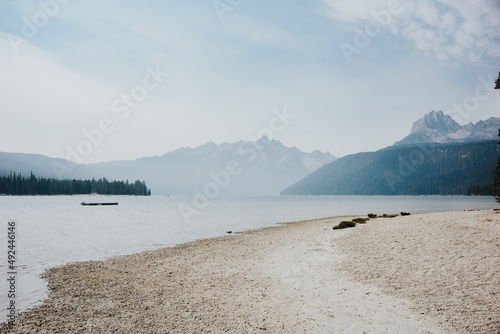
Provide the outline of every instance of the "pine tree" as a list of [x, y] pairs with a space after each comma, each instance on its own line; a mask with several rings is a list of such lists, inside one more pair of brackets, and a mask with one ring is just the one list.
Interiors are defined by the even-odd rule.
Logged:
[[[494, 173], [493, 194], [495, 195], [496, 199], [497, 202], [500, 203], [500, 156], [498, 159], [497, 165], [493, 173]], [[500, 89], [500, 74], [499, 72], [499, 76], [495, 82], [495, 89]], [[499, 130], [499, 138], [500, 136], [500, 128]], [[498, 143], [500, 146], [500, 141]]]
[[[493, 193], [495, 195], [496, 199], [497, 202], [500, 203], [500, 156], [498, 159], [497, 165], [493, 173], [494, 173]], [[499, 138], [500, 136], [500, 128], [499, 130]], [[500, 139], [498, 143], [500, 146]]]

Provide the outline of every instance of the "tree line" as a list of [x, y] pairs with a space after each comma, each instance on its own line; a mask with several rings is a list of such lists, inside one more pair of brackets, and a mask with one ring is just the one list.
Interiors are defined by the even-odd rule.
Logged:
[[151, 196], [151, 191], [147, 187], [145, 181], [138, 180], [133, 183], [126, 181], [109, 181], [105, 178], [86, 180], [67, 179], [61, 180], [53, 178], [36, 177], [32, 172], [28, 178], [24, 176], [20, 173], [11, 172], [7, 175], [0, 176], [0, 194], [11, 195], [65, 195], [88, 194], [95, 193], [109, 195], [128, 195]]

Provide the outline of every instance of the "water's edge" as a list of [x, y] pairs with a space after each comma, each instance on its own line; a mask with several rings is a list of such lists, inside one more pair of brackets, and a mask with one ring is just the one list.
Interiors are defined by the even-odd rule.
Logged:
[[[235, 197], [219, 198], [203, 210], [185, 220], [179, 207], [193, 206], [191, 197], [155, 196], [148, 198], [109, 196], [106, 201], [119, 201], [120, 205], [114, 208], [90, 208], [81, 206], [82, 196], [14, 197], [0, 197], [0, 212], [4, 221], [14, 219], [19, 227], [18, 243], [20, 268], [18, 290], [20, 294], [17, 304], [22, 312], [41, 304], [47, 296], [47, 283], [39, 276], [47, 269], [76, 262], [103, 260], [108, 258], [145, 252], [201, 240], [227, 236], [227, 231], [238, 232], [248, 232], [281, 225], [287, 223], [351, 215], [365, 215], [370, 212], [378, 213], [425, 212], [461, 211], [465, 209], [491, 209], [496, 206], [493, 198], [454, 196], [430, 196], [418, 197], [396, 196], [338, 196], [304, 197], [288, 196], [248, 198]], [[1, 275], [6, 274], [6, 266], [0, 262]], [[1, 245], [5, 245], [6, 240], [4, 234], [0, 238]]]

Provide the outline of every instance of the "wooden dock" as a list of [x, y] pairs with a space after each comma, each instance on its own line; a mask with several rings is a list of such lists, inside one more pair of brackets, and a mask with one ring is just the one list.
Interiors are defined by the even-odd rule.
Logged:
[[118, 202], [110, 202], [94, 203], [90, 203], [82, 202], [81, 205], [86, 206], [103, 206], [114, 205], [118, 205]]

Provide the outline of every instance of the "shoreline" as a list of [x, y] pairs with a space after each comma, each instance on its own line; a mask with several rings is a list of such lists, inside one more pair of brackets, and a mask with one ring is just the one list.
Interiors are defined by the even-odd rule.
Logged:
[[[473, 314], [465, 313], [466, 319], [458, 317], [451, 325], [432, 309], [418, 297], [426, 286], [412, 286], [411, 294], [398, 292], [392, 281], [408, 283], [408, 277], [377, 280], [371, 268], [378, 266], [394, 273], [393, 263], [373, 253], [370, 247], [376, 246], [370, 238], [378, 233], [381, 240], [392, 240], [391, 227], [406, 228], [409, 235], [418, 220], [435, 225], [448, 216], [464, 220], [458, 227], [469, 226], [468, 219], [492, 219], [483, 227], [498, 231], [500, 216], [492, 211], [415, 214], [409, 217], [381, 218], [350, 229], [333, 231], [332, 227], [347, 217], [334, 217], [294, 222], [208, 239], [204, 239], [166, 248], [110, 258], [103, 261], [90, 261], [73, 263], [50, 269], [45, 274], [49, 287], [49, 296], [42, 304], [21, 314], [17, 325], [11, 329], [11, 333], [28, 333], [37, 330], [72, 332], [111, 332], [115, 331], [143, 333], [154, 332], [219, 332], [224, 330], [242, 332], [332, 332], [371, 330], [378, 332], [397, 332], [410, 329], [417, 333], [430, 333], [467, 332], [466, 325], [482, 326], [488, 330], [498, 330], [500, 325], [498, 317], [500, 293], [493, 294], [492, 319], [479, 321]], [[497, 293], [489, 275], [490, 282], [477, 281], [479, 287]], [[500, 265], [497, 252], [489, 263]], [[435, 244], [436, 240], [423, 238], [421, 242]], [[366, 259], [370, 258], [370, 267], [366, 267]], [[398, 271], [405, 263], [403, 258]], [[446, 256], [439, 263], [446, 263]], [[488, 293], [480, 295], [487, 299]], [[472, 309], [478, 305], [468, 304]], [[372, 245], [363, 248], [357, 245]], [[448, 230], [454, 227], [446, 225]]]

